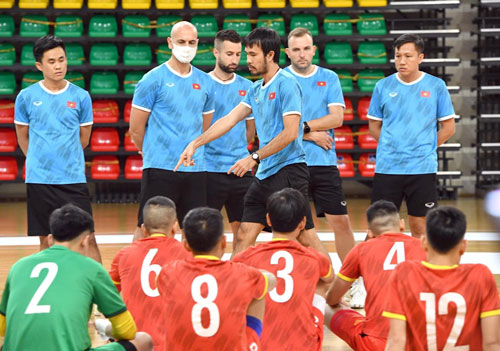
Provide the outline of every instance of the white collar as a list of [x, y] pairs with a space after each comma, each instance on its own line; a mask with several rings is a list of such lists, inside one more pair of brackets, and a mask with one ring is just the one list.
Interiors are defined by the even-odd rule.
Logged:
[[66, 83], [65, 87], [60, 90], [56, 91], [55, 92], [50, 90], [44, 86], [43, 81], [44, 80], [41, 80], [38, 82], [40, 87], [46, 92], [53, 95], [58, 95], [63, 93], [68, 89], [70, 84], [69, 83], [66, 79], [65, 81]]

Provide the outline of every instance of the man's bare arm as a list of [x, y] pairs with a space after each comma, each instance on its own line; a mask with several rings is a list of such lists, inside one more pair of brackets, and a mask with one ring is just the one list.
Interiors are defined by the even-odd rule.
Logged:
[[84, 126], [80, 126], [80, 140], [82, 148], [83, 149], [85, 149], [88, 145], [89, 144], [92, 127], [92, 125], [88, 125]]
[[17, 138], [19, 146], [26, 157], [27, 154], [29, 142], [29, 126], [27, 125], [23, 125], [15, 124]]
[[343, 118], [344, 110], [342, 106], [338, 105], [332, 105], [328, 107], [329, 111], [329, 114], [319, 118], [311, 120], [307, 122], [312, 132], [313, 131], [323, 131], [335, 128], [342, 126], [343, 122]]
[[139, 151], [142, 151], [143, 143], [145, 132], [146, 125], [149, 118], [150, 112], [138, 109], [139, 108], [132, 107], [131, 111], [130, 120], [129, 133], [132, 141]]
[[382, 125], [382, 121], [381, 121], [370, 119], [369, 122], [369, 131], [370, 135], [378, 141], [380, 136]]

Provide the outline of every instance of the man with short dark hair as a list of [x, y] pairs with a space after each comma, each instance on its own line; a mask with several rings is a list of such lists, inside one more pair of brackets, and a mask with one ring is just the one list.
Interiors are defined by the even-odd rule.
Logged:
[[[255, 138], [255, 123], [253, 116], [249, 116], [244, 120], [240, 121], [225, 135], [205, 145], [205, 158], [207, 173], [207, 206], [220, 210], [224, 206], [234, 235], [237, 234], [243, 213], [244, 203], [244, 197], [253, 180], [250, 170], [241, 177], [231, 174], [226, 174], [229, 168], [240, 159], [249, 155], [247, 145]], [[240, 61], [242, 45], [240, 36], [233, 30], [220, 30], [215, 37], [213, 53], [216, 59], [216, 64], [213, 70], [209, 74], [213, 81], [214, 88], [213, 93], [220, 98], [215, 98], [215, 109], [212, 124], [232, 111], [245, 97], [252, 84], [249, 80], [234, 73]]]
[[91, 342], [88, 331], [88, 323], [94, 302], [99, 309], [111, 322], [110, 332], [117, 341], [94, 349], [104, 351], [133, 351], [152, 350], [151, 338], [145, 333], [136, 333], [136, 325], [103, 266], [88, 257], [90, 235], [93, 229], [93, 220], [87, 212], [73, 205], [66, 205], [51, 214], [48, 241], [51, 247], [36, 254], [24, 258], [15, 263], [10, 270], [0, 304], [0, 336], [5, 335], [3, 351], [73, 350], [78, 351], [91, 350]]
[[[403, 234], [404, 222], [399, 216], [396, 206], [388, 201], [380, 200], [375, 202], [367, 209], [366, 214], [368, 225], [368, 240], [355, 246], [349, 253], [343, 263], [342, 267], [328, 293], [326, 299], [327, 305], [325, 323], [330, 329], [334, 333], [342, 339], [351, 347], [356, 350], [362, 351], [383, 350], [389, 329], [389, 323], [382, 315], [386, 294], [386, 288], [392, 272], [399, 263], [406, 260], [421, 260], [425, 259], [425, 253], [421, 247], [420, 240]], [[353, 282], [360, 277], [363, 277], [367, 291], [366, 308], [365, 306], [366, 316], [341, 305], [342, 296], [346, 293]]]
[[[277, 32], [268, 28], [260, 27], [253, 30], [244, 40], [248, 66], [252, 74], [256, 75], [260, 74], [264, 78], [254, 83], [247, 93], [244, 100], [227, 115], [219, 120], [204, 133], [189, 144], [180, 157], [176, 169], [182, 165], [187, 166], [193, 164], [193, 158], [198, 148], [230, 131], [235, 125], [253, 113], [260, 142], [260, 149], [235, 163], [227, 172], [242, 177], [254, 166], [259, 165], [256, 177], [246, 194], [242, 222], [234, 243], [233, 255], [254, 244], [258, 235], [266, 225], [266, 201], [271, 194], [286, 187], [297, 188], [308, 200], [309, 175], [305, 161], [305, 155], [302, 145], [301, 115], [302, 111], [302, 93], [299, 85], [294, 76], [278, 67], [281, 41]], [[307, 221], [304, 230], [300, 236], [300, 240], [310, 246], [327, 253], [316, 234], [310, 208], [307, 205]]]
[[257, 350], [264, 311], [264, 298], [269, 289], [273, 289], [276, 283], [274, 275], [242, 264], [221, 260], [226, 244], [222, 216], [219, 211], [211, 208], [197, 208], [190, 211], [184, 219], [183, 227], [185, 239], [184, 246], [194, 254], [191, 259], [174, 261], [163, 266], [158, 278], [157, 285], [165, 305], [166, 319], [164, 326], [167, 349], [171, 351], [202, 351], [207, 350], [232, 351]]
[[170, 199], [160, 196], [156, 196], [149, 199], [144, 206], [143, 213], [144, 222], [142, 226], [144, 238], [134, 242], [129, 246], [119, 251], [114, 258], [111, 266], [110, 275], [116, 287], [122, 294], [123, 298], [137, 325], [138, 329], [150, 334], [154, 342], [154, 351], [165, 351], [165, 311], [156, 283], [156, 279], [163, 265], [179, 259], [187, 259], [191, 256], [174, 236], [178, 228], [175, 204]]
[[[447, 141], [455, 132], [455, 114], [448, 90], [444, 81], [418, 69], [424, 57], [424, 42], [419, 36], [412, 34], [404, 34], [395, 40], [393, 47], [396, 68], [398, 72], [377, 82], [372, 95], [368, 113], [370, 134], [378, 140], [376, 164], [372, 195], [372, 202], [382, 199], [393, 202], [399, 208], [404, 198], [408, 209], [409, 226], [413, 236], [420, 237], [425, 233], [425, 216], [428, 210], [437, 206], [436, 176], [438, 167], [437, 154], [437, 147]], [[437, 128], [438, 122], [440, 126], [439, 132]]]
[[[54, 210], [68, 203], [74, 204], [92, 214], [85, 173], [85, 162], [83, 149], [88, 145], [93, 121], [91, 98], [88, 92], [64, 79], [67, 71], [67, 61], [64, 41], [52, 35], [48, 35], [37, 39], [33, 47], [36, 68], [43, 73], [43, 80], [24, 89], [17, 96], [15, 106], [15, 124], [19, 146], [26, 156], [26, 175], [28, 230], [28, 236], [40, 236], [40, 250], [48, 247], [47, 237], [50, 232], [48, 220]], [[100, 262], [101, 258], [93, 233], [90, 238], [91, 257]]]
[[466, 217], [459, 209], [443, 206], [428, 212], [426, 220], [426, 234], [422, 242], [428, 258], [424, 261], [407, 261], [398, 265], [392, 275], [386, 290], [388, 294], [383, 315], [390, 319], [390, 329], [386, 350], [392, 351], [415, 350], [475, 350], [496, 351], [500, 350], [500, 338], [498, 333], [500, 325], [500, 301], [495, 280], [489, 269], [481, 264], [460, 264], [460, 259], [466, 249], [465, 233], [466, 229]]
[[268, 199], [267, 206], [267, 220], [269, 225], [273, 230], [273, 240], [247, 249], [234, 257], [234, 262], [241, 262], [251, 266], [269, 271], [278, 277], [278, 283], [276, 289], [270, 291], [266, 303], [266, 311], [264, 319], [264, 328], [262, 336], [262, 346], [263, 350], [284, 351], [312, 351], [321, 350], [323, 335], [323, 322], [325, 306], [324, 289], [321, 295], [319, 286], [329, 284], [333, 279], [332, 269], [328, 257], [310, 248], [306, 248], [298, 242], [297, 238], [305, 226], [307, 209], [308, 205], [300, 191], [290, 188], [286, 188], [272, 194]]

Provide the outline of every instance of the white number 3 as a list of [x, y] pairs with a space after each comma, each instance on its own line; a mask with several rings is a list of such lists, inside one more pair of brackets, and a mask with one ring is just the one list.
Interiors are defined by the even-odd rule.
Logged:
[[46, 262], [37, 264], [31, 273], [30, 278], [38, 278], [40, 274], [43, 269], [47, 269], [48, 271], [46, 276], [32, 298], [26, 309], [25, 314], [50, 313], [51, 307], [50, 305], [39, 305], [39, 303], [50, 286], [54, 280], [56, 276], [58, 271], [58, 267], [56, 263], [50, 262]]

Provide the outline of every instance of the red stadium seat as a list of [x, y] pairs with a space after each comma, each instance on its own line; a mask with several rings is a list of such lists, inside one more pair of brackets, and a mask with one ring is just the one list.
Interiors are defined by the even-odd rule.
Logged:
[[358, 102], [357, 112], [360, 119], [363, 120], [368, 120], [367, 116], [369, 108], [369, 106], [371, 98], [369, 97], [362, 97]]
[[124, 171], [126, 180], [127, 179], [141, 179], [142, 177], [143, 161], [141, 156], [139, 155], [135, 155], [127, 157], [125, 164], [125, 169]]
[[113, 152], [118, 151], [120, 142], [118, 132], [115, 128], [96, 128], [92, 133], [90, 144], [91, 151], [98, 152]]
[[124, 121], [128, 123], [129, 123], [130, 119], [130, 116], [132, 104], [132, 100], [128, 100], [125, 105], [124, 110]]
[[376, 149], [378, 144], [377, 140], [370, 135], [368, 126], [361, 126], [359, 130], [360, 133], [358, 137], [358, 143], [361, 148], [366, 149]]
[[95, 100], [92, 104], [94, 123], [114, 123], [118, 122], [119, 116], [119, 111], [117, 102], [113, 100]]
[[22, 179], [25, 180], [26, 178], [26, 165], [24, 162], [23, 166], [22, 175]]
[[347, 154], [337, 154], [337, 167], [339, 171], [341, 177], [345, 178], [354, 177], [355, 173], [354, 171], [354, 167], [351, 155]]
[[345, 104], [346, 106], [344, 110], [344, 119], [345, 121], [349, 121], [354, 119], [353, 108], [351, 100], [349, 98], [345, 98]]
[[91, 168], [91, 179], [97, 179], [113, 180], [118, 178], [120, 174], [120, 166], [117, 156], [107, 155], [105, 156], [97, 156], [93, 158]]
[[130, 135], [128, 131], [125, 133], [124, 142], [124, 149], [127, 151], [138, 151], [137, 147], [133, 143], [130, 137]]
[[342, 126], [334, 129], [335, 145], [335, 149], [350, 149], [354, 148], [354, 141], [351, 128], [348, 126]]
[[16, 150], [17, 146], [17, 139], [15, 130], [10, 128], [0, 128], [0, 152], [13, 152]]
[[14, 121], [14, 101], [10, 100], [0, 100], [0, 123], [13, 123]]
[[374, 177], [375, 171], [376, 157], [374, 153], [361, 154], [358, 169], [361, 176], [366, 177]]
[[15, 158], [10, 156], [0, 156], [0, 181], [4, 181], [15, 180], [17, 176], [18, 170], [17, 163]]

